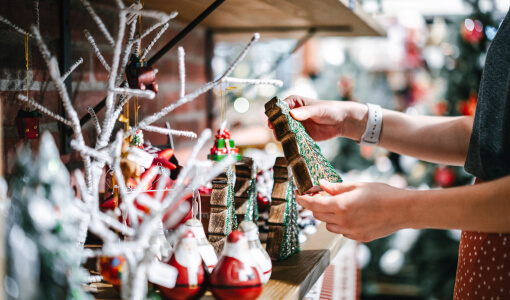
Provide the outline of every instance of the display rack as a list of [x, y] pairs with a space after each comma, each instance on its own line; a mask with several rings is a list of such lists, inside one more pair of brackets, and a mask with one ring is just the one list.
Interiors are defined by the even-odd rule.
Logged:
[[[326, 230], [324, 223], [318, 226], [318, 231], [313, 235], [303, 244], [300, 252], [295, 254], [283, 261], [277, 262], [273, 262], [273, 266], [271, 278], [265, 286], [262, 294], [258, 299], [266, 300], [279, 299], [302, 299], [328, 266], [346, 240], [343, 236], [332, 233]], [[98, 299], [119, 299], [118, 294], [111, 285], [103, 283], [93, 283], [92, 288], [98, 291], [93, 295]], [[202, 299], [214, 299], [209, 291]]]

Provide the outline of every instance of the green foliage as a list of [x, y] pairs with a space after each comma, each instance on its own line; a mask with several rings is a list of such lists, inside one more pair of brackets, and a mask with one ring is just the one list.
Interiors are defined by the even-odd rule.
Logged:
[[285, 229], [284, 236], [284, 240], [282, 246], [280, 258], [282, 260], [300, 251], [299, 234], [299, 230], [297, 221], [298, 217], [297, 213], [297, 203], [295, 198], [294, 185], [292, 180], [290, 180], [288, 186], [286, 193], [286, 200], [287, 202], [284, 220]]

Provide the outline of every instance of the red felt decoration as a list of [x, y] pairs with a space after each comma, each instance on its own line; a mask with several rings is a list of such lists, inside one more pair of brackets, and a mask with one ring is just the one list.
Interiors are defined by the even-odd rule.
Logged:
[[25, 110], [19, 110], [17, 115], [15, 118], [16, 125], [18, 130], [18, 137], [25, 139], [39, 139], [39, 119], [43, 115], [35, 110], [31, 111]]

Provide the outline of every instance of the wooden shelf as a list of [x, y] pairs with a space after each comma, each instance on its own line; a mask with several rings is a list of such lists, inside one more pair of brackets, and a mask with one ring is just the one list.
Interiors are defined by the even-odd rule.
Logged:
[[[273, 262], [273, 268], [271, 278], [265, 286], [262, 294], [258, 299], [266, 300], [273, 299], [302, 299], [325, 270], [346, 240], [343, 236], [331, 233], [326, 230], [324, 223], [318, 226], [318, 231], [313, 235], [303, 244], [300, 252], [280, 262]], [[110, 284], [98, 283], [91, 286], [98, 291], [93, 294], [97, 299], [119, 299], [117, 293]], [[203, 298], [204, 300], [213, 299], [212, 294], [208, 291]]]
[[[261, 33], [261, 37], [293, 38], [300, 37], [309, 30], [314, 28], [319, 36], [384, 36], [385, 32], [375, 20], [363, 11], [356, 0], [353, 11], [348, 6], [349, 0], [253, 0], [249, 1], [243, 0], [227, 0], [202, 22], [201, 26], [211, 29], [220, 40], [238, 38], [251, 36], [255, 32]], [[179, 14], [177, 18], [187, 23], [191, 21], [209, 6], [214, 1], [210, 0], [181, 0], [177, 1], [159, 0], [152, 0], [145, 3], [146, 8], [159, 10], [167, 12], [177, 11]]]

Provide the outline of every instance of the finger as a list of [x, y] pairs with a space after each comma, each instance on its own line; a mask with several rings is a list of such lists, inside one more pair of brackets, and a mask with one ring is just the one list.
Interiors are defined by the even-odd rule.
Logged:
[[333, 223], [338, 220], [338, 218], [334, 213], [328, 212], [313, 212], [313, 216], [318, 220], [328, 223]]
[[323, 114], [322, 113], [320, 105], [313, 105], [309, 106], [306, 106], [295, 108], [290, 111], [291, 116], [295, 119], [299, 121], [302, 121], [319, 117]]
[[350, 191], [356, 187], [352, 184], [348, 184], [339, 182], [340, 183], [331, 183], [323, 179], [322, 178], [319, 182], [320, 187], [326, 192], [331, 195], [337, 195], [346, 192]]
[[336, 224], [332, 223], [327, 223], [326, 225], [326, 229], [331, 232], [339, 234], [343, 234], [345, 233], [345, 229]]
[[332, 197], [325, 197], [318, 194], [313, 196], [305, 195], [298, 195], [295, 200], [302, 206], [313, 211], [314, 213], [319, 212], [331, 212], [333, 209], [334, 201]]

